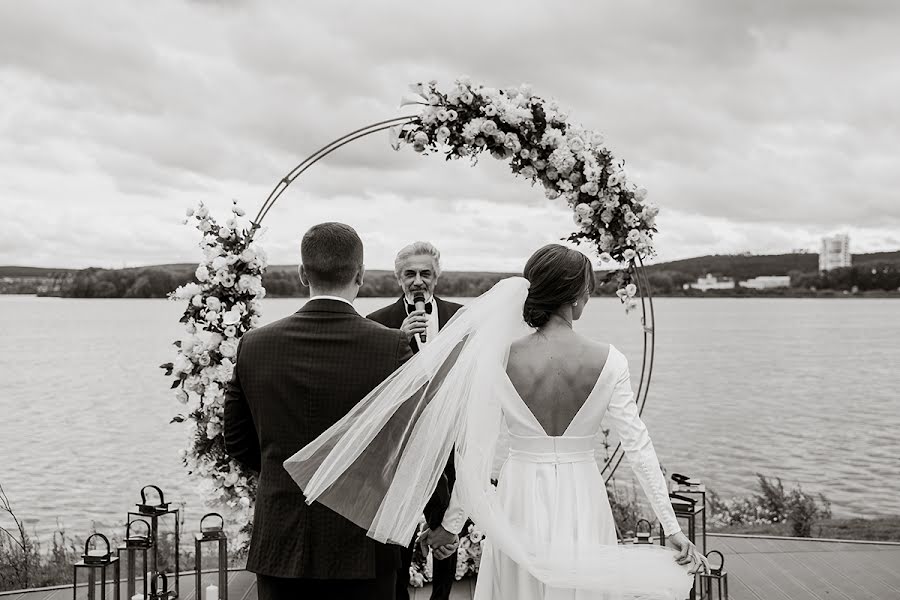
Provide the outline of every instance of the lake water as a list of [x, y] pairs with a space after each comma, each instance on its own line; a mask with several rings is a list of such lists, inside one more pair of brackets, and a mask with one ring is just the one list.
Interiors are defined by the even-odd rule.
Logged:
[[[657, 350], [650, 395], [644, 415], [664, 467], [698, 477], [725, 496], [754, 493], [756, 472], [783, 477], [787, 486], [799, 481], [805, 491], [826, 493], [836, 516], [900, 515], [900, 301], [873, 299], [701, 299], [662, 298], [656, 300]], [[187, 425], [169, 425], [170, 417], [180, 410], [158, 365], [173, 358], [171, 342], [179, 335], [182, 304], [163, 300], [71, 299], [0, 296], [0, 482], [17, 514], [42, 536], [55, 529], [58, 519], [71, 535], [83, 536], [94, 522], [99, 531], [119, 526], [146, 484], [158, 484], [172, 502], [184, 502], [187, 527], [193, 529], [205, 509], [176, 453], [187, 443]], [[592, 299], [577, 329], [593, 337], [612, 342], [628, 356], [634, 371], [640, 366], [640, 316], [626, 316], [616, 299]], [[265, 299], [262, 314], [266, 322], [291, 314], [302, 305], [303, 299]], [[364, 314], [389, 302], [383, 299], [360, 299], [356, 307]], [[619, 472], [626, 479], [630, 472], [624, 464]]]

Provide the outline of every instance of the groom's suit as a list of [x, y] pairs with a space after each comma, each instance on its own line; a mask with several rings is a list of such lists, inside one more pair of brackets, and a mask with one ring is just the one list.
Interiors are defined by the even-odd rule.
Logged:
[[260, 473], [247, 569], [257, 573], [261, 600], [278, 597], [393, 598], [396, 572], [401, 562], [399, 546], [383, 545], [367, 537], [364, 530], [319, 503], [305, 504], [303, 493], [283, 467], [283, 462], [329, 428], [412, 355], [406, 335], [361, 317], [350, 304], [335, 299], [313, 298], [294, 315], [246, 333], [239, 344], [234, 375], [226, 391], [224, 432], [226, 451], [238, 462]]
[[[424, 512], [429, 528], [435, 528], [440, 526], [450, 502], [450, 498], [456, 475], [452, 452], [448, 463], [435, 491], [425, 507]], [[444, 600], [449, 598], [456, 571], [457, 555], [455, 553], [446, 559], [433, 561], [432, 593], [431, 598], [435, 600]], [[398, 301], [368, 315], [367, 318], [394, 329], [399, 329], [409, 313], [405, 297], [401, 297]], [[402, 550], [402, 565], [397, 576], [397, 600], [408, 599], [409, 570], [414, 550], [410, 547]], [[462, 306], [457, 303], [446, 301], [434, 296], [433, 303], [437, 317], [438, 330], [442, 329], [445, 325]], [[419, 348], [414, 338], [409, 341], [413, 352], [418, 352]]]

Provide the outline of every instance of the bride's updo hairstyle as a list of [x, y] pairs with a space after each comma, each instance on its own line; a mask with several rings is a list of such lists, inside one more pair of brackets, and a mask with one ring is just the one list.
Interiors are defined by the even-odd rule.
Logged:
[[546, 324], [557, 309], [565, 304], [574, 302], [586, 291], [593, 293], [595, 285], [591, 261], [583, 253], [558, 244], [548, 244], [535, 252], [526, 263], [523, 274], [530, 283], [529, 291], [523, 309], [523, 318], [529, 326], [539, 328]]

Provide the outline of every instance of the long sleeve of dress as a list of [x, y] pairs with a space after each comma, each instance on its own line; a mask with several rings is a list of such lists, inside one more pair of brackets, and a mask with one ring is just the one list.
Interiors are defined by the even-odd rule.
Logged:
[[653, 445], [646, 427], [640, 417], [631, 386], [629, 369], [626, 367], [617, 380], [607, 411], [613, 428], [620, 440], [624, 451], [633, 471], [649, 501], [654, 512], [661, 524], [666, 536], [673, 534], [681, 529], [671, 504], [665, 479], [662, 473]]

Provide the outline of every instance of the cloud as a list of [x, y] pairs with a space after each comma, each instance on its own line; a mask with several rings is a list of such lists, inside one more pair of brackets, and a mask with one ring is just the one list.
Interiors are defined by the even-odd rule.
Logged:
[[[839, 230], [851, 232], [854, 251], [896, 248], [899, 226], [897, 153], [900, 146], [900, 69], [896, 68], [900, 6], [893, 2], [795, 1], [779, 3], [693, 1], [669, 4], [644, 0], [623, 5], [467, 1], [449, 7], [426, 4], [274, 1], [194, 2], [166, 0], [142, 7], [102, 0], [66, 4], [38, 0], [0, 4], [0, 175], [0, 263], [80, 266], [196, 259], [192, 237], [176, 224], [185, 207], [201, 199], [226, 210], [231, 198], [239, 198], [252, 213], [282, 176], [321, 145], [362, 125], [401, 114], [398, 102], [409, 81], [435, 79], [447, 83], [462, 72], [495, 87], [530, 81], [537, 94], [559, 98], [574, 120], [605, 133], [611, 147], [661, 207], [660, 260], [719, 251], [815, 250], [819, 235]], [[391, 150], [383, 133], [340, 148], [299, 179], [273, 210], [267, 242], [276, 262], [292, 262], [302, 227], [324, 217], [348, 221], [371, 235], [373, 268], [388, 267], [394, 251], [416, 235], [441, 239], [448, 267], [510, 269], [537, 246], [569, 233], [570, 216], [488, 158], [475, 167]], [[63, 216], [79, 226], [51, 226]]]

